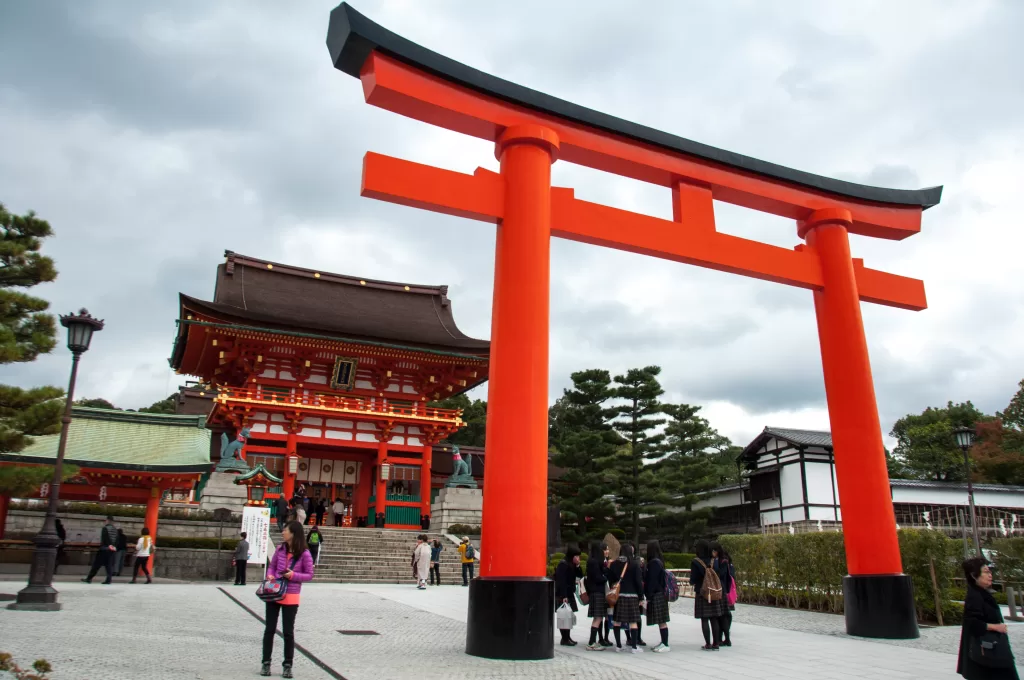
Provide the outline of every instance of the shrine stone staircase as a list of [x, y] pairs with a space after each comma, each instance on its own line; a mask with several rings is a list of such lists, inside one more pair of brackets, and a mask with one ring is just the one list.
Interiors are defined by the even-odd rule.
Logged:
[[[411, 558], [419, 533], [426, 533], [430, 539], [440, 539], [444, 548], [441, 554], [441, 582], [447, 585], [461, 584], [461, 564], [456, 545], [436, 532], [405, 531], [367, 528], [352, 528], [320, 527], [324, 540], [314, 578], [318, 582], [412, 584]], [[477, 541], [473, 545], [479, 550]]]

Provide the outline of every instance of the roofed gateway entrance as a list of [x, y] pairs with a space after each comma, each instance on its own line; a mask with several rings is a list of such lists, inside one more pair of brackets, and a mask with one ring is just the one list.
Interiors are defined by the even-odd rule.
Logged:
[[[860, 300], [914, 310], [926, 308], [923, 282], [867, 268], [851, 255], [848, 233], [899, 240], [920, 232], [922, 211], [940, 202], [941, 187], [911, 191], [871, 187], [814, 175], [717, 149], [603, 114], [491, 76], [423, 48], [379, 26], [343, 3], [331, 12], [327, 43], [334, 67], [360, 80], [367, 103], [425, 122], [494, 142], [501, 173], [477, 169], [471, 176], [367, 152], [364, 161], [361, 195], [497, 224], [481, 574], [471, 585], [466, 652], [484, 657], [537, 659], [553, 657], [552, 583], [545, 579], [545, 540], [550, 237], [556, 236], [801, 287], [813, 292], [835, 452], [849, 574], [844, 583], [847, 631], [859, 636], [905, 638], [918, 636], [910, 578], [903, 575], [869, 359], [860, 310]], [[558, 159], [671, 188], [674, 220], [668, 221], [576, 199], [571, 188], [551, 188], [550, 165]], [[713, 199], [793, 219], [803, 243], [790, 250], [716, 232]]]

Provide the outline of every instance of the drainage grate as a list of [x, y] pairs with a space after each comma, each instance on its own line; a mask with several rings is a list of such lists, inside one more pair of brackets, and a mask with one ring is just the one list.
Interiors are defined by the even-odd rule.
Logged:
[[343, 635], [358, 636], [362, 636], [379, 635], [379, 633], [375, 631], [369, 630], [338, 630], [338, 632]]

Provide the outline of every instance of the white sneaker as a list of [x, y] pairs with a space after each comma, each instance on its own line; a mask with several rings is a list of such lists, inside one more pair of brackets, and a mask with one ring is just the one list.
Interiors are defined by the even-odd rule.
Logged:
[[631, 653], [636, 654], [645, 652], [643, 651], [645, 650], [641, 647], [635, 647], [637, 648], [632, 648], [630, 649]]
[[659, 644], [650, 650], [655, 653], [662, 653], [671, 651], [669, 645]]

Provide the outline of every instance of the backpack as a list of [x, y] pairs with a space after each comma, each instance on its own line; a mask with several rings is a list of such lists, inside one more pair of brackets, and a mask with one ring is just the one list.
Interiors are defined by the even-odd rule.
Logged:
[[718, 601], [722, 599], [722, 585], [718, 575], [715, 571], [698, 558], [697, 560], [704, 568], [705, 573], [700, 593], [700, 597], [708, 602]]
[[466, 547], [465, 554], [466, 559], [475, 559], [475, 550], [471, 544], [467, 543]]
[[668, 602], [675, 602], [678, 600], [680, 591], [677, 579], [673, 573], [666, 569], [665, 572], [665, 594]]

